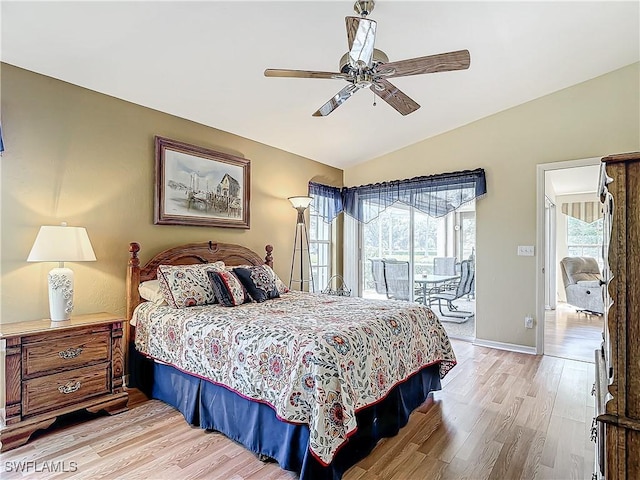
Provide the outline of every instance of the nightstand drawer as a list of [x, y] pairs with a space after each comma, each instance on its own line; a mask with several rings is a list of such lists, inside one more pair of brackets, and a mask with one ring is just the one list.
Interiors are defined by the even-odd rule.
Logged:
[[29, 378], [42, 373], [59, 371], [82, 365], [107, 361], [110, 357], [111, 332], [108, 330], [69, 336], [53, 340], [47, 338], [47, 341], [23, 345], [23, 378]]
[[23, 398], [23, 416], [30, 415], [65, 406], [78, 402], [95, 395], [106, 393], [110, 392], [110, 364], [104, 363], [96, 365], [77, 369], [73, 371], [44, 376], [25, 381], [22, 388]]

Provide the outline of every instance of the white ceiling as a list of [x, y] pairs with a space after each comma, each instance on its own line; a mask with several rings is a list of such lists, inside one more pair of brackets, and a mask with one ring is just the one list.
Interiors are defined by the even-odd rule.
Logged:
[[469, 70], [392, 79], [395, 84], [423, 107], [404, 118], [380, 99], [374, 109], [372, 92], [362, 90], [325, 119], [310, 115], [345, 85], [343, 80], [264, 78], [264, 68], [283, 68], [337, 71], [339, 58], [347, 51], [344, 17], [353, 14], [353, 1], [157, 2], [15, 2], [1, 1], [2, 61], [129, 101], [233, 133], [331, 165], [343, 168], [375, 157], [640, 60], [640, 2], [620, 2], [440, 2], [379, 0], [371, 17], [378, 22], [376, 47], [386, 52], [391, 61], [463, 49], [471, 51], [471, 66]]
[[583, 194], [595, 194], [598, 190], [598, 185], [600, 170], [600, 165], [592, 165], [547, 171], [546, 178], [551, 184], [556, 195]]

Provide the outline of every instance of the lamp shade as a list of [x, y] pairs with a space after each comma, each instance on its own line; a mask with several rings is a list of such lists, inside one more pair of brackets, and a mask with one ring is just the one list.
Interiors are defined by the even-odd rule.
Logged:
[[306, 209], [309, 205], [313, 199], [311, 198], [313, 197], [305, 196], [295, 196], [293, 197], [289, 197], [288, 200], [292, 203], [293, 207], [297, 209], [299, 208]]
[[81, 261], [97, 261], [85, 227], [73, 227], [62, 225], [60, 226], [41, 226], [32, 248], [27, 259], [28, 262], [49, 261], [63, 262], [68, 261], [74, 262]]

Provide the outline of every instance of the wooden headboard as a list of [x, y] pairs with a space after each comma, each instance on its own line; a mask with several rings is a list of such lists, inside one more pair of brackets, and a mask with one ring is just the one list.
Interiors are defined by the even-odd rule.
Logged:
[[219, 261], [224, 261], [226, 265], [256, 265], [267, 264], [273, 268], [272, 245], [265, 245], [266, 254], [264, 258], [248, 248], [239, 245], [213, 242], [209, 241], [205, 243], [195, 243], [178, 246], [168, 249], [157, 254], [141, 268], [138, 256], [140, 245], [135, 242], [130, 243], [129, 248], [130, 257], [128, 261], [126, 287], [126, 317], [127, 321], [131, 319], [135, 308], [142, 302], [138, 289], [140, 282], [157, 279], [157, 269], [159, 265], [182, 265], [208, 263]]

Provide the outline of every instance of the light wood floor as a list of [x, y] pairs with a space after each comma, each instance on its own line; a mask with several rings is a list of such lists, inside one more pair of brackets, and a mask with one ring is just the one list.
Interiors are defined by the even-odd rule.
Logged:
[[545, 331], [544, 348], [545, 354], [570, 359], [594, 363], [594, 351], [601, 346], [604, 320], [602, 316], [590, 315], [582, 313], [577, 313], [575, 308], [565, 303], [558, 303], [556, 310], [549, 310], [545, 312]]
[[[593, 448], [588, 436], [594, 406], [590, 392], [594, 374], [592, 364], [546, 356], [533, 356], [490, 349], [455, 340], [453, 344], [459, 363], [443, 381], [443, 389], [422, 405], [396, 437], [382, 440], [371, 455], [345, 473], [344, 480], [507, 479], [586, 479], [592, 476]], [[296, 479], [295, 475], [280, 469], [276, 464], [263, 464], [244, 448], [220, 435], [189, 427], [178, 412], [156, 400], [147, 401], [139, 395], [132, 395], [131, 410], [112, 417], [99, 416], [91, 420], [64, 426], [40, 435], [24, 446], [0, 455], [0, 476], [4, 479], [23, 477], [7, 469], [20, 461], [65, 462], [67, 469], [76, 461], [77, 471], [57, 474], [32, 473], [27, 478], [154, 479]]]

